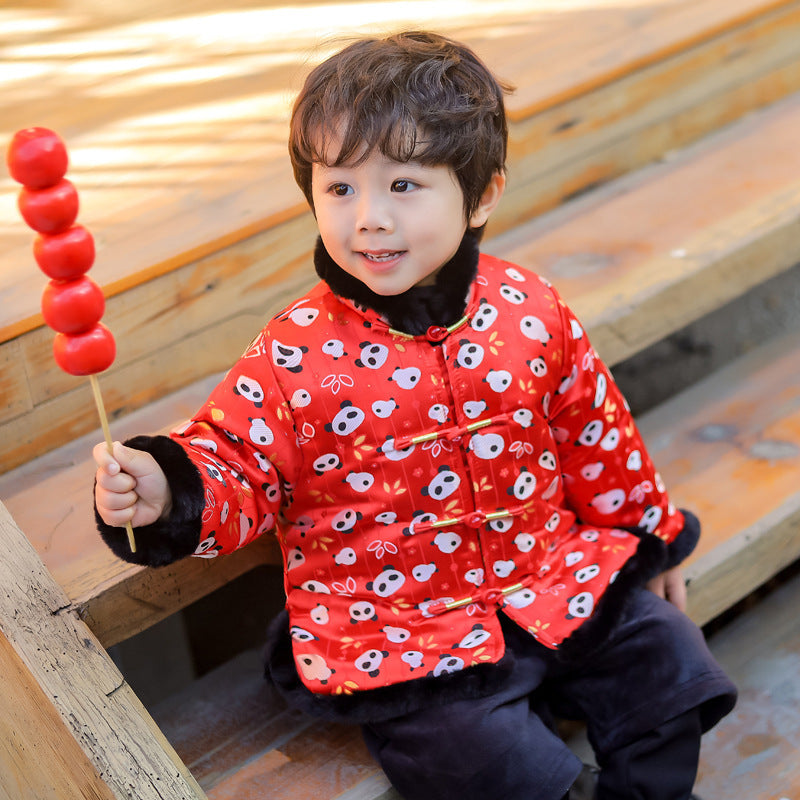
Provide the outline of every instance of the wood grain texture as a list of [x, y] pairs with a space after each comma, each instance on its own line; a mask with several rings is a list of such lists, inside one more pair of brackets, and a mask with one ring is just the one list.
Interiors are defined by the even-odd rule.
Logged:
[[[64, 787], [87, 791], [87, 797], [139, 800], [202, 800], [204, 795], [89, 629], [70, 611], [68, 601], [6, 509], [0, 503], [0, 538], [4, 554], [0, 566], [0, 633], [3, 637], [0, 652], [6, 663], [16, 671], [19, 700], [38, 706], [38, 721], [48, 725], [42, 731], [41, 746], [53, 750], [63, 738], [63, 750], [48, 755], [55, 759], [76, 755], [75, 774], [63, 773]], [[43, 764], [41, 775], [46, 775], [48, 767], [57, 768], [59, 761]], [[9, 781], [17, 779], [11, 771]]]

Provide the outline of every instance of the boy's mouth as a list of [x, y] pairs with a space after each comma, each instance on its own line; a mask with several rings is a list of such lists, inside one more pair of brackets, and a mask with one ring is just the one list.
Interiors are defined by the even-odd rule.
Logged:
[[393, 260], [402, 255], [404, 251], [387, 251], [361, 251], [361, 255], [370, 261], [377, 263], [385, 262]]

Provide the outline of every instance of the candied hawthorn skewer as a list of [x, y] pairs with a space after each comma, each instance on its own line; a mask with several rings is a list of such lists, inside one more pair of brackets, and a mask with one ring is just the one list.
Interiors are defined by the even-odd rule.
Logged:
[[[13, 138], [6, 154], [10, 176], [22, 185], [17, 205], [25, 222], [39, 234], [33, 245], [34, 258], [42, 271], [51, 279], [42, 294], [42, 313], [47, 325], [57, 332], [53, 342], [54, 359], [61, 369], [71, 375], [89, 377], [108, 452], [112, 452], [112, 438], [97, 375], [111, 366], [117, 352], [113, 334], [100, 321], [106, 306], [101, 288], [86, 274], [94, 262], [95, 252], [94, 241], [88, 230], [76, 223], [79, 207], [78, 193], [72, 183], [64, 177], [68, 167], [68, 154], [62, 139], [50, 129], [34, 127], [18, 131]], [[137, 551], [132, 526], [129, 521], [125, 526], [131, 551]]]

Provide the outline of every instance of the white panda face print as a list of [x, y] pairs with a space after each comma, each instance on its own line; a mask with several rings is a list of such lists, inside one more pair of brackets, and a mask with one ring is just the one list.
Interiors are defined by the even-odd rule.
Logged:
[[540, 318], [532, 315], [526, 315], [520, 322], [520, 329], [522, 334], [528, 339], [533, 341], [537, 341], [546, 346], [552, 337], [548, 331]]
[[351, 472], [346, 476], [345, 480], [351, 487], [355, 491], [359, 493], [365, 493], [371, 488], [374, 482], [374, 476], [366, 472]]
[[342, 464], [341, 459], [337, 453], [328, 453], [318, 457], [313, 463], [313, 468], [317, 475], [321, 475], [332, 470], [341, 468]]
[[263, 453], [259, 451], [255, 451], [254, 456], [257, 462], [259, 467], [263, 472], [268, 473], [271, 467], [271, 463], [267, 457]]
[[300, 548], [296, 547], [288, 551], [286, 559], [286, 569], [289, 571], [305, 563], [305, 558]]
[[366, 416], [363, 410], [351, 404], [350, 401], [344, 401], [341, 406], [341, 410], [335, 415], [331, 423], [325, 425], [325, 430], [331, 431], [340, 436], [346, 436], [352, 434], [363, 422]]
[[300, 588], [307, 592], [326, 594], [331, 594], [330, 590], [327, 585], [319, 581], [310, 580], [303, 583]]
[[199, 437], [195, 437], [191, 439], [190, 444], [194, 447], [198, 447], [213, 453], [217, 453], [218, 449], [217, 441], [209, 439], [203, 439]]
[[556, 392], [556, 394], [562, 395], [567, 393], [572, 388], [576, 382], [578, 377], [578, 371], [577, 366], [573, 365], [569, 376], [562, 380]]
[[532, 496], [535, 490], [537, 483], [536, 477], [530, 471], [523, 467], [520, 472], [513, 486], [509, 491], [517, 500], [525, 500]]
[[607, 390], [607, 379], [603, 373], [598, 373], [596, 377], [596, 384], [595, 395], [592, 406], [594, 408], [598, 408], [602, 406], [605, 401]]
[[334, 672], [330, 669], [322, 656], [315, 654], [301, 654], [296, 656], [296, 660], [298, 667], [307, 681], [316, 680], [324, 685]]
[[548, 371], [547, 364], [544, 358], [540, 356], [529, 361], [528, 365], [533, 375], [539, 378], [544, 377]]
[[293, 323], [301, 327], [309, 327], [317, 318], [319, 313], [319, 309], [306, 308], [297, 308], [290, 312], [288, 316]]
[[441, 424], [442, 424], [447, 420], [449, 412], [448, 407], [440, 402], [430, 407], [428, 411], [428, 417], [433, 420]]
[[331, 527], [339, 533], [351, 533], [357, 523], [362, 517], [362, 513], [349, 509], [345, 509], [335, 515], [331, 523]]
[[308, 352], [308, 347], [298, 347], [283, 345], [278, 340], [273, 340], [272, 345], [272, 360], [275, 365], [286, 369], [293, 372], [300, 372], [302, 369], [301, 363], [304, 353]]
[[465, 416], [470, 419], [476, 419], [485, 411], [487, 406], [485, 401], [467, 401], [462, 407]]
[[512, 417], [513, 421], [520, 425], [523, 429], [527, 429], [532, 425], [534, 416], [532, 411], [530, 409], [520, 408], [515, 411]]
[[494, 306], [487, 302], [482, 302], [471, 322], [471, 326], [475, 331], [482, 332], [488, 330], [494, 323], [498, 316], [498, 309]]
[[500, 578], [506, 578], [516, 569], [516, 565], [514, 561], [510, 559], [506, 560], [498, 560], [493, 563], [492, 568], [495, 575]]
[[524, 275], [516, 268], [510, 265], [505, 271], [505, 273], [510, 279], [520, 283], [526, 280]]
[[649, 506], [639, 521], [638, 526], [644, 528], [647, 532], [652, 533], [655, 531], [662, 518], [663, 513], [661, 508], [657, 506]]
[[250, 419], [249, 437], [252, 443], [262, 447], [271, 445], [275, 439], [272, 430], [266, 424], [264, 419], [258, 418], [256, 419]]
[[330, 618], [328, 608], [325, 606], [318, 604], [315, 608], [311, 610], [310, 615], [311, 618], [314, 623], [320, 625], [327, 625]]
[[590, 482], [597, 480], [605, 469], [605, 465], [601, 462], [588, 464], [581, 468], [580, 474], [583, 479]]
[[323, 353], [330, 356], [335, 360], [345, 355], [344, 346], [343, 341], [336, 339], [330, 339], [322, 344], [321, 349]]
[[458, 549], [462, 542], [462, 538], [454, 532], [448, 531], [441, 531], [434, 537], [433, 544], [444, 554], [449, 554], [454, 552]]
[[334, 556], [334, 561], [337, 565], [344, 566], [350, 566], [356, 563], [357, 559], [357, 555], [354, 549], [349, 547], [345, 547]]
[[516, 592], [506, 595], [505, 600], [506, 604], [514, 608], [521, 609], [530, 606], [534, 601], [536, 597], [536, 593], [532, 590], [528, 588], [524, 588]]
[[367, 591], [372, 591], [380, 597], [384, 598], [390, 596], [399, 590], [404, 585], [406, 578], [403, 573], [391, 567], [385, 567], [382, 572], [371, 581], [366, 584]]
[[348, 610], [351, 624], [355, 624], [369, 620], [375, 621], [378, 619], [373, 604], [367, 601], [357, 601], [349, 606]]
[[298, 389], [293, 394], [290, 400], [290, 408], [294, 410], [306, 407], [311, 403], [311, 395], [306, 389]]
[[397, 403], [392, 399], [382, 401], [374, 401], [371, 407], [373, 414], [377, 417], [383, 419], [389, 418], [394, 411], [398, 408]]
[[464, 575], [464, 579], [468, 582], [476, 586], [479, 586], [483, 584], [485, 580], [485, 574], [483, 568], [474, 568], [467, 571]]
[[574, 340], [578, 340], [582, 339], [584, 334], [583, 330], [581, 326], [575, 318], [570, 319], [571, 335]]
[[473, 628], [455, 647], [462, 649], [473, 649], [479, 646], [485, 642], [491, 637], [491, 633], [483, 628], [482, 624], [476, 624]]
[[602, 438], [604, 426], [602, 420], [593, 420], [585, 425], [578, 439], [578, 443], [585, 446], [593, 446], [599, 443]]
[[536, 540], [534, 536], [529, 533], [521, 532], [514, 539], [514, 543], [519, 551], [523, 553], [529, 553], [536, 546]]
[[500, 288], [500, 294], [503, 299], [514, 305], [521, 305], [527, 299], [527, 295], [520, 290], [507, 284], [503, 283]]
[[574, 573], [575, 580], [579, 583], [585, 583], [598, 576], [600, 572], [600, 568], [598, 564], [592, 564], [581, 568]]
[[476, 343], [472, 343], [466, 340], [461, 340], [460, 345], [456, 360], [458, 365], [467, 369], [475, 369], [481, 364], [484, 358], [485, 354], [484, 348]]
[[367, 342], [363, 342], [359, 345], [362, 347], [359, 359], [355, 362], [357, 366], [372, 369], [379, 369], [383, 366], [387, 359], [389, 354], [389, 350], [387, 346], [379, 344], [375, 344]]
[[571, 567], [579, 563], [583, 560], [585, 554], [581, 551], [572, 551], [565, 556], [564, 562], [567, 567]]
[[308, 631], [298, 626], [294, 625], [290, 627], [290, 637], [298, 641], [304, 642], [316, 640], [318, 638]]
[[551, 499], [556, 493], [558, 489], [559, 485], [560, 479], [557, 474], [551, 481], [550, 483], [542, 493], [541, 496], [543, 500], [547, 501]]
[[355, 658], [354, 665], [359, 671], [367, 673], [371, 677], [377, 677], [380, 672], [380, 666], [384, 658], [388, 656], [388, 652], [372, 649]]
[[386, 625], [381, 630], [389, 641], [393, 643], [402, 643], [408, 640], [411, 636], [411, 632], [404, 628]]
[[449, 655], [442, 655], [439, 662], [434, 668], [432, 673], [434, 677], [459, 671], [464, 668], [464, 663], [463, 659], [447, 654]]
[[391, 461], [399, 461], [408, 457], [415, 450], [416, 445], [412, 444], [405, 448], [399, 449], [395, 449], [395, 440], [388, 436], [384, 444], [380, 447], [380, 451]]
[[557, 463], [556, 456], [550, 450], [544, 450], [540, 456], [537, 463], [541, 467], [549, 471], [554, 471], [557, 467]]
[[544, 525], [545, 529], [552, 534], [557, 529], [561, 519], [559, 512], [554, 512]]
[[258, 408], [262, 407], [264, 400], [264, 393], [262, 388], [256, 380], [243, 375], [239, 375], [235, 383], [234, 393], [243, 397], [251, 402]]
[[460, 485], [461, 479], [459, 475], [444, 465], [438, 472], [428, 485], [422, 488], [421, 492], [424, 496], [428, 496], [436, 500], [444, 500], [455, 492]]
[[640, 471], [642, 467], [642, 456], [640, 450], [633, 450], [628, 456], [626, 463], [626, 468], [630, 471]]
[[613, 489], [604, 493], [596, 495], [589, 503], [598, 513], [605, 515], [612, 514], [624, 504], [626, 497], [625, 491], [619, 489]]
[[494, 531], [502, 533], [510, 530], [514, 523], [512, 517], [503, 517], [498, 519], [494, 519], [489, 522], [489, 527]]
[[401, 660], [409, 666], [412, 671], [421, 667], [424, 659], [424, 654], [419, 651], [406, 651], [401, 654]]
[[438, 571], [434, 562], [416, 565], [412, 570], [412, 577], [418, 582], [426, 582]]
[[397, 521], [397, 514], [394, 512], [380, 512], [375, 518], [377, 523], [384, 525], [389, 525]]
[[588, 618], [592, 613], [594, 606], [594, 596], [589, 592], [584, 591], [573, 597], [568, 599], [568, 610], [567, 619], [580, 618]]
[[582, 540], [591, 543], [596, 543], [599, 539], [599, 532], [595, 530], [589, 530], [581, 532], [580, 537]]
[[407, 390], [413, 389], [419, 382], [421, 375], [421, 370], [416, 367], [398, 368], [394, 370], [392, 375], [389, 379], [397, 384], [401, 388]]
[[611, 428], [602, 439], [600, 442], [600, 448], [605, 451], [613, 451], [618, 445], [620, 441], [620, 434], [618, 428]]
[[470, 448], [474, 453], [476, 457], [482, 460], [493, 460], [502, 454], [505, 444], [503, 437], [495, 433], [481, 434], [477, 433], [472, 435], [470, 444]]
[[487, 374], [485, 380], [493, 391], [499, 394], [507, 390], [510, 386], [512, 382], [512, 376], [510, 372], [506, 370], [490, 370]]

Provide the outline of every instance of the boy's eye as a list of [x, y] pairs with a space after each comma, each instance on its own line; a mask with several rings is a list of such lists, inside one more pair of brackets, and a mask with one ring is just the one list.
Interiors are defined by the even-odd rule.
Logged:
[[391, 190], [394, 192], [402, 193], [410, 191], [416, 186], [412, 181], [405, 179], [399, 179], [392, 182]]
[[344, 183], [335, 183], [330, 187], [330, 191], [337, 196], [346, 196], [352, 192], [352, 188], [348, 184]]

